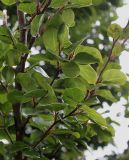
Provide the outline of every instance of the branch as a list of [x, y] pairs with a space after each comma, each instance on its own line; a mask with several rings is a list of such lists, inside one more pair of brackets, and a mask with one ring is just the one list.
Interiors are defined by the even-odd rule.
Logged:
[[100, 73], [97, 79], [96, 83], [97, 85], [100, 81], [102, 75], [110, 61], [111, 60], [112, 52], [116, 44], [119, 39], [119, 37], [113, 41], [113, 44], [111, 50], [110, 50], [108, 58]]
[[[54, 122], [52, 124], [43, 134], [40, 138], [33, 146], [33, 148], [37, 147], [39, 143], [45, 139], [51, 132], [52, 130], [55, 126], [57, 124], [63, 120], [71, 116], [74, 116], [74, 114], [81, 106], [82, 105], [78, 105], [78, 106], [65, 116], [63, 117], [61, 118], [63, 119], [55, 120], [58, 118], [55, 118]], [[56, 117], [58, 113], [54, 116]]]
[[[121, 36], [117, 36], [119, 37], [114, 40], [113, 41], [112, 47], [109, 53], [108, 59], [107, 60], [99, 75], [96, 82], [97, 85], [100, 81], [102, 75], [110, 61], [111, 60], [112, 52], [114, 48], [120, 37]], [[129, 19], [126, 25], [123, 30], [124, 33], [129, 25]], [[129, 39], [125, 39], [122, 44], [123, 44]]]
[[37, 10], [32, 16], [29, 21], [25, 26], [26, 26], [30, 25], [33, 20], [37, 15], [41, 14], [47, 9], [50, 4], [51, 4], [52, 0], [46, 0], [44, 1], [43, 1], [41, 5], [37, 5]]

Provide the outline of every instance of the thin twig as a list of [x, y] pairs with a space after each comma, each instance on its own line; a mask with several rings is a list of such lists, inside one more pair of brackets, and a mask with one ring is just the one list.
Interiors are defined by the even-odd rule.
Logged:
[[[108, 58], [104, 66], [100, 72], [96, 82], [97, 85], [99, 83], [102, 75], [109, 63], [110, 62], [113, 50], [120, 37], [119, 35], [113, 42], [111, 50], [110, 50]], [[129, 19], [126, 25], [123, 30], [124, 33], [129, 25]], [[127, 40], [128, 39], [124, 40], [123, 44], [127, 41]]]
[[45, 139], [51, 132], [52, 130], [55, 126], [57, 124], [63, 120], [71, 116], [74, 116], [74, 114], [81, 106], [82, 105], [78, 105], [78, 106], [65, 116], [58, 120], [57, 121], [55, 117], [55, 119], [51, 126], [44, 132], [38, 141], [34, 143], [33, 148], [37, 147], [39, 143]]
[[28, 22], [25, 26], [26, 26], [30, 25], [33, 20], [37, 15], [42, 14], [43, 14], [43, 13], [50, 4], [52, 1], [53, 0], [45, 0], [45, 2], [44, 0], [40, 6], [39, 5], [36, 11], [32, 16]]
[[108, 58], [100, 73], [99, 74], [98, 78], [97, 79], [96, 83], [97, 85], [100, 81], [102, 75], [110, 61], [111, 60], [112, 52], [116, 44], [119, 39], [119, 37], [117, 38], [113, 41], [113, 44], [111, 50], [110, 50]]

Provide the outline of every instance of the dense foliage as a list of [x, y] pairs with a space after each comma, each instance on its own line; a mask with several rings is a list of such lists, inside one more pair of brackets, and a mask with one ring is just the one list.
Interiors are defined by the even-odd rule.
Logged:
[[[111, 125], [112, 121], [110, 118], [105, 118], [95, 110], [103, 106], [104, 101], [110, 104], [118, 101], [120, 97], [118, 93], [123, 93], [126, 99], [128, 94], [127, 88], [126, 75], [121, 72], [118, 58], [122, 51], [126, 49], [126, 45], [129, 35], [129, 23], [123, 28], [117, 24], [110, 24], [112, 20], [116, 19], [115, 7], [122, 5], [122, 2], [117, 0], [112, 1], [98, 0], [7, 0], [1, 0], [0, 5], [1, 10], [0, 15], [3, 24], [0, 27], [0, 137], [1, 141], [0, 148], [0, 159], [7, 160], [42, 160], [53, 159], [62, 160], [66, 159], [69, 160], [82, 159], [84, 150], [86, 150], [88, 145], [92, 145], [95, 149], [99, 145], [103, 146], [112, 140], [115, 131]], [[112, 42], [109, 41], [112, 36]]]

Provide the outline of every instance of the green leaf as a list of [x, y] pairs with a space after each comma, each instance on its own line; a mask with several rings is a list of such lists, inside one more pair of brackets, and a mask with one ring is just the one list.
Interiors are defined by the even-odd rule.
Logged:
[[72, 5], [72, 7], [78, 8], [82, 7], [86, 7], [92, 5], [92, 0], [70, 0], [70, 1]]
[[46, 49], [51, 50], [54, 52], [55, 52], [56, 55], [59, 50], [59, 46], [58, 39], [57, 34], [58, 36], [58, 30], [54, 28], [48, 28], [43, 35], [43, 41]]
[[22, 102], [23, 94], [22, 92], [17, 90], [12, 90], [14, 91], [9, 92], [7, 96], [8, 100], [12, 103], [14, 104], [17, 103]]
[[43, 18], [43, 15], [37, 15], [33, 20], [31, 23], [31, 33], [34, 37], [35, 36], [38, 34], [40, 25], [41, 25], [41, 22]]
[[65, 10], [64, 10], [62, 14], [62, 18], [65, 24], [69, 27], [73, 27], [75, 24], [75, 20], [74, 22], [75, 17], [74, 13], [72, 9], [67, 9]]
[[3, 4], [4, 3], [6, 5], [11, 5], [16, 3], [16, 0], [1, 0]]
[[38, 158], [40, 158], [40, 154], [36, 151], [32, 149], [28, 148], [30, 149], [26, 148], [23, 152], [23, 154], [27, 157], [35, 159], [34, 158], [40, 159]]
[[63, 110], [67, 107], [70, 106], [66, 103], [50, 103], [52, 104], [47, 104], [38, 106], [37, 110], [38, 109], [40, 111], [44, 111], [44, 109], [52, 111], [58, 111]]
[[7, 94], [3, 92], [0, 92], [0, 103], [3, 104], [6, 102], [7, 102]]
[[77, 88], [69, 88], [65, 89], [63, 96], [64, 101], [65, 101], [70, 104], [77, 103], [75, 104], [79, 103], [84, 99], [85, 95], [85, 94], [81, 89]]
[[6, 154], [6, 150], [4, 145], [1, 141], [0, 143], [0, 155], [1, 155], [5, 156]]
[[71, 78], [76, 77], [79, 75], [80, 71], [79, 66], [74, 62], [66, 62], [62, 64], [62, 70], [64, 74], [68, 77], [73, 77]]
[[105, 83], [113, 84], [116, 85], [116, 84], [120, 85], [124, 85], [125, 84], [127, 79], [124, 73], [117, 69], [109, 69], [111, 70], [106, 70], [103, 75], [102, 77], [102, 81]]
[[72, 132], [73, 137], [74, 135], [78, 140], [80, 137], [80, 136], [79, 132]]
[[97, 74], [95, 70], [89, 65], [81, 65], [79, 66], [80, 68], [80, 73], [81, 77], [85, 79], [89, 84], [95, 84], [97, 79]]
[[99, 5], [106, 2], [106, 0], [92, 0], [93, 5]]
[[83, 52], [78, 53], [75, 57], [74, 60], [74, 61], [80, 64], [93, 64], [98, 62], [98, 60], [94, 57], [93, 56], [88, 54], [89, 53]]
[[107, 31], [109, 36], [110, 36], [115, 39], [119, 37], [122, 33], [123, 30], [120, 25], [113, 23], [115, 24], [112, 24], [109, 26]]
[[15, 142], [14, 144], [10, 144], [8, 147], [8, 149], [10, 153], [14, 153], [18, 151], [20, 151], [26, 148], [28, 148], [28, 147], [25, 143], [21, 142]]
[[36, 82], [39, 86], [40, 87], [47, 91], [48, 89], [48, 84], [44, 76], [37, 72], [34, 72], [32, 75]]
[[52, 0], [52, 2], [50, 6], [50, 7], [54, 8], [58, 8], [62, 6], [63, 6], [68, 3], [68, 0]]
[[69, 30], [68, 26], [63, 24], [64, 25], [61, 25], [60, 29], [59, 27], [58, 37], [61, 50], [62, 48], [66, 48], [71, 45], [71, 42], [69, 40]]
[[80, 89], [84, 91], [86, 91], [87, 85], [85, 81], [85, 79], [84, 81], [81, 77], [78, 77], [74, 78], [67, 78], [62, 81], [64, 82], [62, 82], [66, 89], [67, 88], [77, 88], [79, 85], [79, 89]]
[[123, 39], [127, 39], [129, 36], [129, 26], [127, 26], [123, 31], [123, 32], [120, 38]]
[[22, 43], [21, 44], [20, 42], [16, 44], [15, 47], [16, 51], [22, 53], [29, 53], [30, 52], [27, 46]]
[[114, 47], [112, 53], [113, 56], [119, 56], [122, 52], [124, 50], [124, 46], [123, 46], [119, 43], [117, 43]]
[[18, 11], [19, 10], [26, 13], [31, 14], [33, 14], [36, 10], [36, 3], [35, 2], [31, 2], [29, 3], [20, 3], [18, 7]]
[[4, 26], [0, 26], [0, 40], [5, 43], [10, 44], [12, 44], [12, 41], [14, 41], [14, 39], [12, 35], [10, 30], [6, 27]]
[[97, 113], [94, 109], [90, 108], [89, 107], [85, 105], [86, 106], [82, 106], [82, 109], [86, 112], [88, 117], [93, 121], [99, 125], [102, 126], [107, 127], [107, 123], [105, 119], [100, 115], [102, 114]]
[[97, 90], [96, 93], [96, 95], [100, 96], [112, 102], [116, 102], [117, 101], [115, 97], [112, 95], [111, 91], [102, 89], [101, 90]]
[[63, 60], [58, 56], [56, 55], [51, 52], [46, 52], [48, 53], [42, 54], [31, 55], [29, 59], [27, 60], [31, 63], [39, 63], [40, 61], [44, 61], [52, 63], [50, 62], [57, 62], [57, 59], [59, 61]]
[[62, 17], [60, 13], [56, 13], [58, 14], [55, 14], [51, 17], [49, 21], [46, 22], [46, 25], [47, 27], [59, 29], [60, 26], [64, 23], [62, 19]]
[[18, 73], [16, 77], [16, 80], [20, 83], [24, 90], [34, 90], [35, 88], [36, 87], [37, 87], [36, 83], [29, 73]]
[[98, 49], [97, 49], [93, 47], [83, 46], [84, 45], [79, 45], [76, 49], [75, 51], [76, 55], [74, 61], [78, 62], [80, 64], [88, 64], [99, 63], [101, 62], [102, 64], [102, 58], [101, 54]]
[[34, 89], [36, 90], [32, 90], [24, 94], [22, 98], [22, 102], [24, 102], [24, 103], [32, 100], [32, 98], [37, 98], [41, 97], [41, 98], [45, 96], [47, 93], [48, 92], [43, 89]]
[[10, 36], [10, 32], [7, 27], [0, 26], [0, 35], [5, 36]]
[[2, 75], [3, 77], [6, 81], [6, 83], [12, 83], [14, 79], [14, 70], [9, 66], [5, 66], [2, 71]]
[[71, 44], [69, 47], [64, 49], [64, 51], [66, 54], [70, 54], [75, 52], [76, 48], [86, 39], [84, 38], [82, 38], [82, 39], [76, 42]]

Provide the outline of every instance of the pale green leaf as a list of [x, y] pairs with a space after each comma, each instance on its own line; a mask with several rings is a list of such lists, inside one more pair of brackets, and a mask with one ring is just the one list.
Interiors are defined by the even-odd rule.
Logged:
[[102, 81], [105, 83], [109, 83], [114, 85], [118, 84], [116, 85], [121, 85], [125, 84], [127, 79], [124, 73], [117, 69], [109, 69], [111, 70], [106, 70], [103, 75], [102, 77]]
[[72, 27], [75, 25], [75, 20], [74, 22], [75, 17], [74, 13], [72, 9], [67, 9], [65, 10], [64, 10], [62, 14], [62, 18], [64, 22], [67, 26]]
[[107, 124], [106, 119], [105, 119], [100, 115], [102, 114], [100, 114], [95, 110], [85, 105], [86, 106], [82, 106], [82, 109], [86, 112], [88, 117], [93, 121], [99, 125], [102, 126], [107, 127]]
[[31, 2], [29, 3], [20, 3], [18, 7], [18, 11], [19, 10], [26, 13], [31, 14], [33, 14], [36, 10], [36, 6], [35, 2]]
[[119, 37], [122, 33], [123, 30], [120, 25], [119, 25], [115, 23], [113, 24], [112, 24], [109, 26], [107, 31], [109, 36], [110, 36], [115, 39]]
[[69, 39], [69, 30], [68, 26], [63, 24], [63, 26], [62, 24], [60, 28], [59, 29], [58, 36], [60, 47], [61, 48], [66, 48], [71, 45], [71, 43]]
[[86, 80], [89, 84], [95, 84], [96, 83], [97, 75], [96, 71], [89, 65], [80, 65], [80, 74], [82, 78]]
[[110, 90], [101, 89], [96, 91], [96, 95], [97, 95], [104, 98], [105, 99], [110, 100], [108, 101], [116, 102], [117, 100], [116, 99], [112, 94]]
[[43, 35], [43, 41], [46, 49], [51, 50], [56, 53], [57, 53], [59, 49], [58, 36], [57, 38], [58, 30], [54, 28], [48, 28]]
[[86, 7], [92, 5], [92, 0], [70, 0], [70, 1], [72, 5], [72, 7], [78, 8], [82, 7]]
[[1, 0], [3, 4], [4, 3], [6, 5], [11, 5], [16, 3], [16, 0]]

